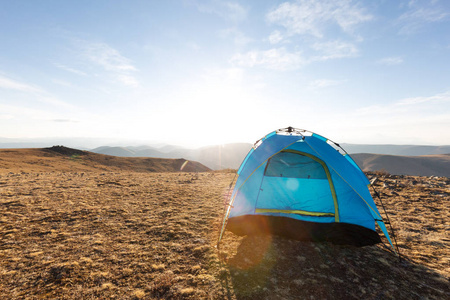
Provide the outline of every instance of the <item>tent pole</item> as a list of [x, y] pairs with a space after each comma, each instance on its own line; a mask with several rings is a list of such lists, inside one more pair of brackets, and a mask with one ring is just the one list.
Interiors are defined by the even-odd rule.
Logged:
[[221, 240], [223, 233], [225, 225], [226, 227], [226, 222], [225, 218], [227, 217], [227, 209], [230, 204], [231, 198], [231, 189], [235, 180], [237, 176], [237, 172], [236, 171], [235, 175], [230, 183], [228, 190], [227, 197], [227, 201], [228, 202], [224, 203], [223, 215], [222, 222], [222, 226], [221, 228], [219, 223], [219, 234], [217, 244], [216, 246], [218, 250], [219, 248], [219, 244]]
[[392, 225], [387, 212], [381, 198], [379, 194], [372, 184], [371, 185], [371, 186], [375, 194], [380, 201], [381, 204], [384, 212], [385, 214], [391, 230], [394, 241], [396, 247], [400, 262], [401, 262], [401, 256], [397, 242], [395, 232]]

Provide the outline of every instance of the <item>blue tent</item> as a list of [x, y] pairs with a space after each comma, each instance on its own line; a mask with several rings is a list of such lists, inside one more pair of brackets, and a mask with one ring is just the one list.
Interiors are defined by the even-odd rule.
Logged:
[[392, 246], [391, 241], [382, 218], [368, 189], [370, 183], [365, 175], [347, 153], [337, 144], [317, 134], [290, 127], [270, 133], [256, 143], [247, 155], [237, 172], [238, 176], [222, 225], [219, 242], [226, 228], [237, 235], [245, 235], [265, 233], [275, 234], [301, 240], [328, 241], [338, 244], [350, 244], [360, 246], [371, 245], [382, 241], [374, 228], [377, 222]]

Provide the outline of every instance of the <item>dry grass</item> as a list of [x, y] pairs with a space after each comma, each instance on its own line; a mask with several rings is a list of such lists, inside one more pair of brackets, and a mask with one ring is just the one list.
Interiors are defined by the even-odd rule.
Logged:
[[213, 248], [219, 214], [218, 204], [223, 203], [222, 194], [232, 175], [217, 173], [57, 173], [13, 173], [0, 175], [0, 231], [2, 236], [0, 246], [0, 298], [88, 298], [92, 297], [115, 298], [193, 298], [204, 297], [221, 289], [220, 282], [213, 277], [205, 277], [220, 264]]
[[277, 237], [258, 236], [241, 238], [227, 232], [218, 252], [214, 247], [225, 195], [234, 174], [226, 172], [196, 173], [76, 172], [38, 172], [22, 173], [8, 170], [0, 175], [0, 299], [97, 299], [304, 299], [441, 299], [450, 298], [450, 271], [448, 226], [449, 212], [449, 178], [441, 178], [381, 176], [376, 183], [397, 233], [400, 250], [406, 257], [401, 261], [382, 245], [359, 248], [288, 240]]

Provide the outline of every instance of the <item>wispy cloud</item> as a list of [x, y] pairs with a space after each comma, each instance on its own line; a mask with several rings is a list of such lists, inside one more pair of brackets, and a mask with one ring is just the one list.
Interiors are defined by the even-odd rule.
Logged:
[[67, 66], [62, 64], [55, 63], [54, 65], [58, 68], [59, 68], [66, 71], [79, 75], [83, 76], [87, 76], [87, 73], [81, 71]]
[[314, 52], [320, 54], [310, 57], [306, 57], [299, 51], [289, 51], [284, 47], [274, 48], [267, 50], [253, 50], [243, 54], [240, 53], [233, 56], [230, 61], [235, 64], [241, 67], [246, 67], [250, 68], [259, 66], [268, 69], [282, 71], [296, 70], [307, 64], [317, 61], [324, 61], [334, 59], [349, 57], [354, 57], [358, 55], [358, 50], [353, 44], [340, 41], [329, 41], [331, 42], [315, 43], [310, 47], [316, 51]]
[[276, 30], [270, 34], [270, 35], [268, 39], [270, 44], [276, 44], [282, 41], [283, 39], [283, 37], [280, 31]]
[[327, 29], [331, 26], [336, 25], [343, 31], [347, 33], [351, 33], [356, 25], [371, 20], [373, 17], [369, 14], [358, 4], [350, 0], [298, 0], [294, 2], [284, 2], [267, 14], [267, 19], [270, 23], [280, 25], [286, 28], [288, 34], [311, 35], [320, 38], [324, 36]]
[[357, 114], [366, 115], [388, 115], [402, 113], [416, 113], [425, 115], [429, 109], [435, 114], [438, 112], [450, 112], [450, 91], [446, 91], [448, 92], [440, 93], [435, 95], [422, 97], [416, 97], [401, 99], [390, 104], [384, 105], [373, 105], [359, 109]]
[[73, 105], [65, 102], [50, 94], [44, 94], [37, 98], [37, 99], [41, 102], [55, 106], [63, 107], [64, 108], [69, 109], [73, 109], [74, 107]]
[[26, 83], [20, 82], [0, 75], [0, 89], [4, 89], [20, 91], [25, 92], [37, 93], [41, 93], [44, 91], [43, 90], [39, 88]]
[[91, 42], [83, 40], [78, 40], [77, 43], [81, 49], [81, 54], [84, 59], [93, 64], [102, 68], [118, 82], [126, 86], [135, 87], [139, 85], [139, 81], [134, 77], [134, 73], [138, 71], [131, 61], [131, 60], [121, 55], [120, 52], [109, 45], [105, 43], [95, 42]]
[[242, 21], [247, 18], [248, 10], [240, 4], [236, 2], [232, 1], [225, 1], [213, 0], [207, 1], [191, 0], [189, 1], [184, 1], [188, 4], [196, 6], [199, 11], [203, 13], [215, 14], [224, 19], [230, 21], [237, 23]]
[[52, 79], [52, 81], [55, 85], [56, 84], [60, 86], [67, 87], [72, 87], [73, 85], [69, 82], [64, 80], [58, 79]]
[[399, 33], [402, 34], [413, 34], [419, 32], [426, 24], [430, 23], [441, 22], [449, 19], [450, 13], [446, 5], [448, 4], [447, 0], [441, 1], [432, 0], [426, 1], [417, 1], [412, 0], [408, 4], [406, 12], [401, 15], [398, 19], [398, 21], [401, 26]]
[[414, 105], [422, 103], [426, 103], [426, 102], [439, 104], [440, 103], [449, 103], [450, 105], [450, 91], [431, 96], [427, 97], [415, 97], [403, 99], [397, 102], [396, 105], [400, 106], [409, 105]]
[[348, 42], [338, 41], [331, 41], [327, 42], [319, 42], [312, 44], [312, 48], [321, 54], [311, 59], [313, 60], [325, 60], [357, 56], [358, 50], [354, 44]]
[[308, 86], [312, 89], [320, 89], [332, 86], [334, 86], [342, 84], [346, 81], [342, 80], [339, 80], [325, 79], [320, 79], [312, 81], [311, 81]]
[[135, 87], [139, 86], [139, 82], [135, 77], [130, 74], [116, 74], [116, 79], [123, 84], [127, 86], [134, 87]]
[[32, 119], [36, 120], [37, 119], [42, 120], [47, 119], [51, 119], [56, 117], [54, 113], [41, 109], [36, 109], [24, 106], [12, 105], [0, 104], [0, 111], [6, 115], [8, 119], [12, 119], [16, 118], [29, 120]]
[[224, 38], [231, 38], [236, 45], [240, 46], [244, 46], [253, 41], [252, 39], [247, 36], [241, 31], [236, 28], [228, 28], [220, 31], [220, 36]]
[[130, 60], [121, 55], [117, 50], [104, 43], [85, 43], [85, 51], [84, 55], [92, 62], [102, 66], [105, 70], [118, 72], [127, 71], [136, 71], [136, 68], [131, 64]]
[[[281, 26], [274, 30], [270, 34], [264, 41], [271, 45], [281, 44], [285, 46], [267, 50], [255, 50], [242, 54], [235, 55], [231, 61], [245, 67], [262, 66], [267, 68], [281, 71], [297, 69], [307, 64], [319, 61], [352, 57], [357, 57], [359, 52], [355, 42], [363, 40], [359, 37], [355, 37], [354, 32], [357, 25], [373, 18], [360, 4], [350, 0], [298, 0], [282, 3], [267, 13], [266, 18], [270, 25]], [[302, 42], [293, 44], [293, 40], [301, 35]], [[345, 33], [340, 39], [335, 38], [336, 32]], [[333, 39], [326, 38], [333, 31]]]
[[387, 65], [389, 66], [402, 64], [404, 60], [403, 59], [402, 57], [385, 57], [387, 58], [383, 58], [377, 61], [378, 64]]
[[300, 52], [295, 52], [291, 53], [284, 48], [274, 48], [269, 50], [261, 51], [250, 51], [244, 54], [236, 54], [231, 58], [231, 62], [241, 67], [255, 67], [259, 66], [268, 69], [282, 71], [298, 69], [301, 66], [306, 62], [302, 56]]
[[22, 82], [0, 75], [0, 89], [11, 90], [31, 95], [34, 97], [26, 97], [40, 102], [56, 106], [67, 108], [73, 108], [73, 106], [59, 99], [43, 89], [43, 88], [30, 84]]
[[[446, 144], [450, 143], [450, 131], [446, 129], [450, 127], [450, 91], [439, 94], [421, 97], [400, 99], [391, 103], [375, 104], [357, 109], [341, 116], [342, 126], [355, 131], [355, 135], [359, 134], [360, 138], [363, 143], [373, 143], [374, 138], [378, 136], [382, 139], [383, 143], [410, 143], [414, 141], [419, 144], [435, 143]], [[358, 129], [354, 129], [354, 124], [359, 124]]]
[[[77, 131], [87, 120], [79, 120], [77, 114], [70, 110], [64, 112], [56, 111], [43, 106], [33, 108], [28, 105], [2, 104], [0, 102], [0, 120], [3, 124], [7, 124], [6, 128], [2, 127], [3, 131], [3, 135], [11, 135], [15, 137], [22, 135], [27, 137], [49, 135], [61, 136], [67, 134], [67, 129]], [[95, 117], [88, 120], [92, 120], [98, 120]], [[84, 118], [92, 117], [84, 115]], [[8, 125], [13, 127], [8, 128]]]

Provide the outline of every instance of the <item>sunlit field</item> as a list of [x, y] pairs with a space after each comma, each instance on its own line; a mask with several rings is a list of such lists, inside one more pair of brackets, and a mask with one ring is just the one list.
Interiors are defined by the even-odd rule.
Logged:
[[449, 178], [404, 177], [381, 175], [376, 183], [395, 229], [402, 261], [383, 244], [363, 248], [297, 241], [271, 236], [238, 237], [229, 232], [225, 234], [219, 249], [215, 248], [224, 203], [234, 174], [230, 172], [207, 172], [195, 173], [167, 172], [163, 173], [102, 171], [92, 172], [9, 172], [0, 173], [0, 299], [91, 299], [95, 298], [128, 299], [356, 299], [364, 297], [383, 299], [443, 299], [449, 297], [449, 240], [446, 226], [449, 216]]

